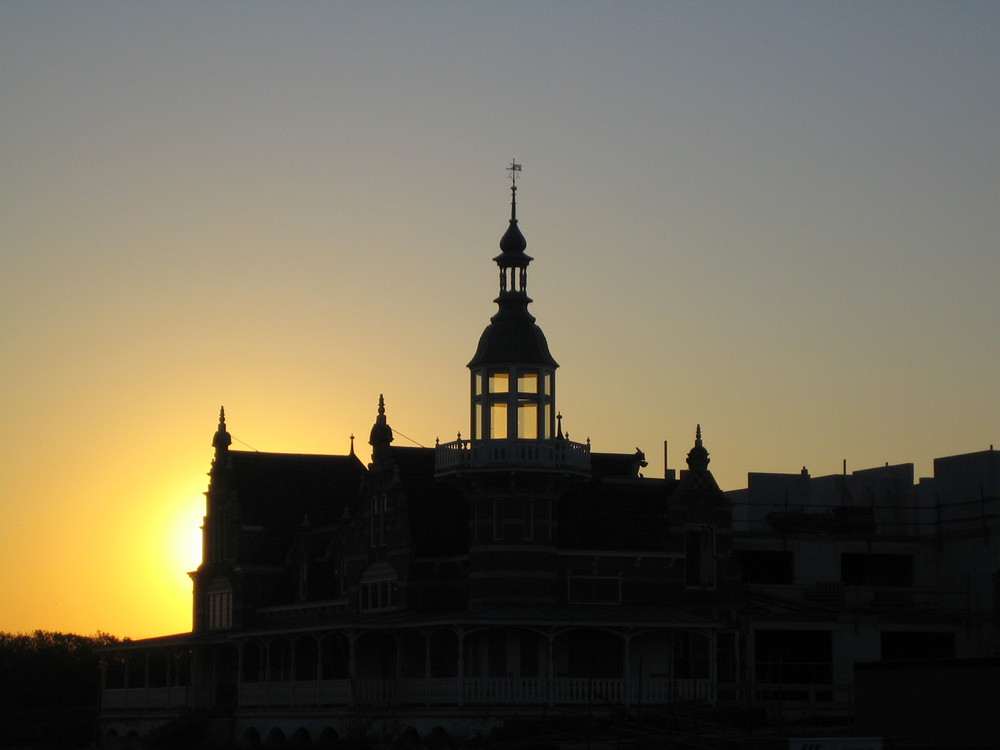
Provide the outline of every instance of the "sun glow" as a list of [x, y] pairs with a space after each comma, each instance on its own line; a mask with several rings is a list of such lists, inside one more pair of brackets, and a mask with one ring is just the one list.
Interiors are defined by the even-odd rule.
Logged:
[[150, 605], [162, 611], [166, 629], [174, 630], [185, 629], [190, 621], [192, 586], [188, 573], [196, 569], [201, 561], [201, 528], [204, 510], [204, 481], [199, 479], [175, 486], [164, 493], [155, 506], [158, 512], [150, 513], [145, 542], [147, 546], [145, 578], [150, 588], [148, 592]]

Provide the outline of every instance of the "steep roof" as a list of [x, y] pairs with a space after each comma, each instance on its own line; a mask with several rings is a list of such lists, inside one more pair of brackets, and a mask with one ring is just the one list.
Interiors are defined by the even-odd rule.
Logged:
[[409, 510], [408, 517], [412, 539], [418, 555], [455, 555], [467, 552], [468, 520], [467, 504], [457, 488], [448, 483], [434, 480], [435, 448], [393, 447], [389, 454], [405, 491]]

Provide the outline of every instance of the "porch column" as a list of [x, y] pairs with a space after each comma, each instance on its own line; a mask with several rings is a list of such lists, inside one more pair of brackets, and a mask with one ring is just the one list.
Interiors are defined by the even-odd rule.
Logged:
[[271, 665], [271, 640], [265, 641], [262, 657], [262, 665], [264, 689], [264, 706], [270, 706], [270, 687]]
[[245, 641], [237, 643], [237, 669], [236, 704], [239, 708], [242, 704], [242, 694], [245, 677], [244, 660], [244, 649]]
[[550, 628], [547, 634], [548, 641], [547, 658], [547, 670], [546, 691], [549, 707], [554, 706], [555, 702], [555, 687], [554, 682], [555, 678], [554, 669], [554, 651], [555, 631]]
[[348, 681], [349, 691], [348, 700], [349, 706], [354, 707], [357, 702], [356, 692], [357, 670], [357, 654], [356, 641], [358, 636], [355, 631], [348, 631], [347, 634], [349, 646], [348, 663]]
[[456, 704], [461, 707], [464, 703], [464, 628], [460, 625], [457, 629], [457, 645], [458, 649], [456, 689], [457, 689]]
[[630, 646], [631, 634], [627, 631], [622, 634], [624, 642], [623, 655], [624, 662], [623, 671], [624, 688], [623, 693], [624, 703], [626, 707], [631, 706], [634, 698], [633, 694], [632, 683], [630, 676]]
[[315, 689], [315, 698], [314, 702], [317, 706], [321, 704], [321, 685], [323, 677], [322, 672], [322, 662], [324, 637], [319, 634], [312, 636], [316, 639]]
[[718, 667], [717, 662], [718, 640], [719, 631], [715, 631], [715, 634], [709, 636], [709, 683], [710, 699], [714, 705], [718, 691]]
[[421, 633], [423, 637], [425, 653], [424, 674], [424, 699], [425, 705], [430, 705], [430, 690], [431, 668], [431, 652], [430, 639], [432, 631], [422, 629]]

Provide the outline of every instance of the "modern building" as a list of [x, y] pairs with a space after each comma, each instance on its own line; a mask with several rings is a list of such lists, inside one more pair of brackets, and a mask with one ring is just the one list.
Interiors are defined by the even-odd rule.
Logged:
[[690, 705], [786, 717], [821, 712], [849, 715], [854, 662], [901, 658], [993, 655], [997, 644], [996, 588], [1000, 453], [986, 452], [938, 460], [934, 478], [914, 486], [912, 465], [827, 477], [751, 474], [748, 489], [724, 495], [712, 475], [699, 426], [683, 470], [666, 469], [664, 478], [645, 477], [643, 453], [597, 453], [563, 435], [557, 399], [557, 363], [529, 308], [526, 243], [516, 219], [516, 184], [512, 184], [510, 221], [500, 243], [498, 310], [484, 330], [469, 364], [469, 438], [428, 448], [396, 446], [385, 401], [380, 395], [366, 462], [352, 450], [341, 456], [233, 451], [224, 411], [218, 418], [203, 529], [203, 561], [193, 573], [193, 632], [126, 643], [106, 652], [101, 727], [104, 739], [182, 730], [198, 722], [220, 740], [244, 745], [325, 742], [365, 728], [411, 735], [469, 735], [509, 722], [558, 716], [670, 717]]

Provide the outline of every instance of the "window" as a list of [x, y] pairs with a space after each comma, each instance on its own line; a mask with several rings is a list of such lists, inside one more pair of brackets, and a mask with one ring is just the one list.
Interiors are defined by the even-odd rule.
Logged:
[[227, 629], [232, 627], [233, 592], [230, 583], [225, 578], [216, 578], [210, 584], [206, 593], [206, 627], [210, 630]]
[[579, 576], [569, 575], [568, 580], [568, 599], [569, 603], [592, 604], [621, 604], [621, 578], [616, 576]]
[[490, 405], [490, 437], [493, 439], [507, 439], [507, 403], [494, 403]]
[[375, 547], [386, 545], [386, 517], [389, 507], [388, 495], [385, 493], [373, 495], [370, 500], [370, 546]]
[[378, 562], [369, 565], [361, 576], [359, 588], [359, 610], [364, 611], [383, 610], [395, 608], [396, 604], [397, 575], [392, 565], [387, 562]]
[[737, 550], [736, 555], [741, 568], [744, 583], [759, 584], [794, 584], [794, 553], [790, 551], [752, 550]]
[[888, 586], [905, 587], [913, 585], [913, 556], [904, 554], [879, 554], [843, 553], [841, 557], [841, 579], [844, 584], [854, 586]]
[[687, 587], [696, 588], [715, 588], [715, 535], [713, 526], [705, 524], [688, 524], [685, 528], [685, 582]]
[[489, 379], [489, 393], [508, 393], [509, 389], [509, 374], [505, 372], [495, 372], [490, 374]]
[[517, 411], [517, 437], [523, 439], [536, 439], [538, 436], [538, 405], [535, 401], [523, 398], [519, 399]]
[[502, 502], [498, 499], [492, 499], [492, 518], [493, 540], [503, 540], [503, 527], [504, 523]]
[[[770, 698], [789, 700], [809, 700], [811, 691], [809, 686], [832, 684], [832, 632], [823, 630], [756, 630], [754, 636], [756, 683], [783, 687], [779, 690], [768, 691]], [[818, 700], [832, 700], [832, 691], [822, 690], [814, 693]]]
[[922, 659], [955, 659], [955, 634], [950, 632], [898, 632], [886, 631], [881, 633], [881, 661], [917, 660]]
[[538, 374], [533, 372], [524, 372], [518, 375], [518, 393], [528, 393], [533, 394], [538, 393]]

